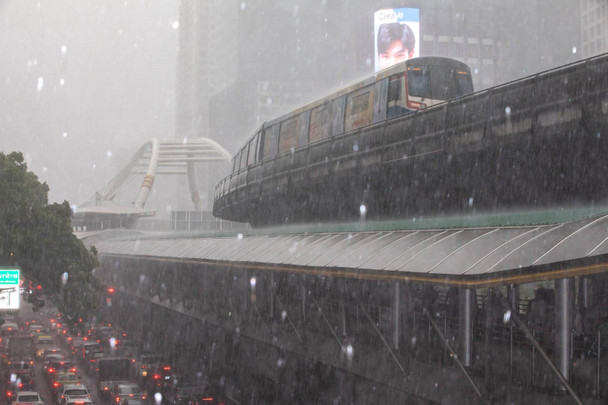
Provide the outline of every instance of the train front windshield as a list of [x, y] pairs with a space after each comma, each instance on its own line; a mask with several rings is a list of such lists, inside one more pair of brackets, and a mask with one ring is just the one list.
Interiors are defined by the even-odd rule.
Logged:
[[460, 97], [474, 92], [471, 77], [468, 68], [459, 66], [441, 65], [428, 65], [426, 66], [413, 66], [407, 68], [408, 88], [409, 97], [421, 97], [422, 99], [439, 100], [447, 100]]

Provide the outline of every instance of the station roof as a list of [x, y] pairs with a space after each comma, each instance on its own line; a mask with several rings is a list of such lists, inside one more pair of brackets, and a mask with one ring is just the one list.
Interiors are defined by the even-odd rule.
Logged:
[[[87, 242], [95, 245], [102, 255], [110, 255], [146, 257], [150, 259], [212, 264], [218, 266], [292, 272], [364, 279], [406, 280], [476, 287], [534, 282], [608, 271], [608, 214], [578, 212], [578, 219], [557, 222], [520, 225], [511, 223], [519, 220], [501, 218], [499, 226], [480, 223], [469, 226], [425, 228], [399, 229], [357, 229], [357, 223], [351, 230], [319, 229], [296, 232], [255, 232], [237, 235], [152, 237], [132, 236]], [[444, 220], [443, 225], [454, 223]], [[568, 213], [567, 218], [576, 217]]]

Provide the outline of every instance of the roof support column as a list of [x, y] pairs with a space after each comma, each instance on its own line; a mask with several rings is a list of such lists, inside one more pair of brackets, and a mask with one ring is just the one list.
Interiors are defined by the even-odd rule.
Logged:
[[459, 291], [459, 337], [460, 343], [459, 358], [464, 367], [470, 367], [472, 364], [472, 340], [473, 332], [472, 330], [474, 314], [474, 310], [473, 305], [476, 305], [475, 289], [467, 288], [461, 288]]
[[555, 281], [556, 302], [555, 303], [555, 320], [556, 332], [555, 341], [556, 365], [566, 381], [570, 381], [571, 347], [571, 332], [573, 319], [574, 297], [574, 278], [563, 278]]
[[519, 296], [519, 285], [516, 285], [512, 284], [507, 287], [507, 299], [510, 306], [514, 309], [517, 314], [519, 314], [520, 297]]
[[580, 308], [588, 309], [591, 305], [593, 301], [592, 292], [592, 281], [591, 277], [587, 276], [581, 276], [579, 283], [579, 300]]
[[392, 341], [392, 345], [394, 349], [399, 349], [401, 328], [401, 287], [399, 281], [395, 281], [393, 290], [392, 299], [392, 322], [393, 326]]

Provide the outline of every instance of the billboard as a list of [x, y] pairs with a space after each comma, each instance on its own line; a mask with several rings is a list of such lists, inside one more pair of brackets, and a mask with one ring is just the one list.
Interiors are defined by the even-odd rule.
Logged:
[[20, 291], [19, 287], [19, 269], [13, 268], [0, 267], [0, 310], [6, 310], [8, 309], [15, 310], [19, 309], [19, 295]]
[[386, 9], [380, 10], [374, 13], [374, 36], [375, 72], [389, 67], [395, 64], [417, 56], [419, 55], [420, 17], [420, 12], [418, 8], [397, 8], [395, 9]]

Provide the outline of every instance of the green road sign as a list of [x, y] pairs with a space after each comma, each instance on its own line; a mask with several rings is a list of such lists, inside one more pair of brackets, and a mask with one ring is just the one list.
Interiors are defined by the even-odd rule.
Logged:
[[20, 270], [17, 268], [12, 268], [0, 267], [0, 310], [5, 309], [19, 309], [19, 282]]

